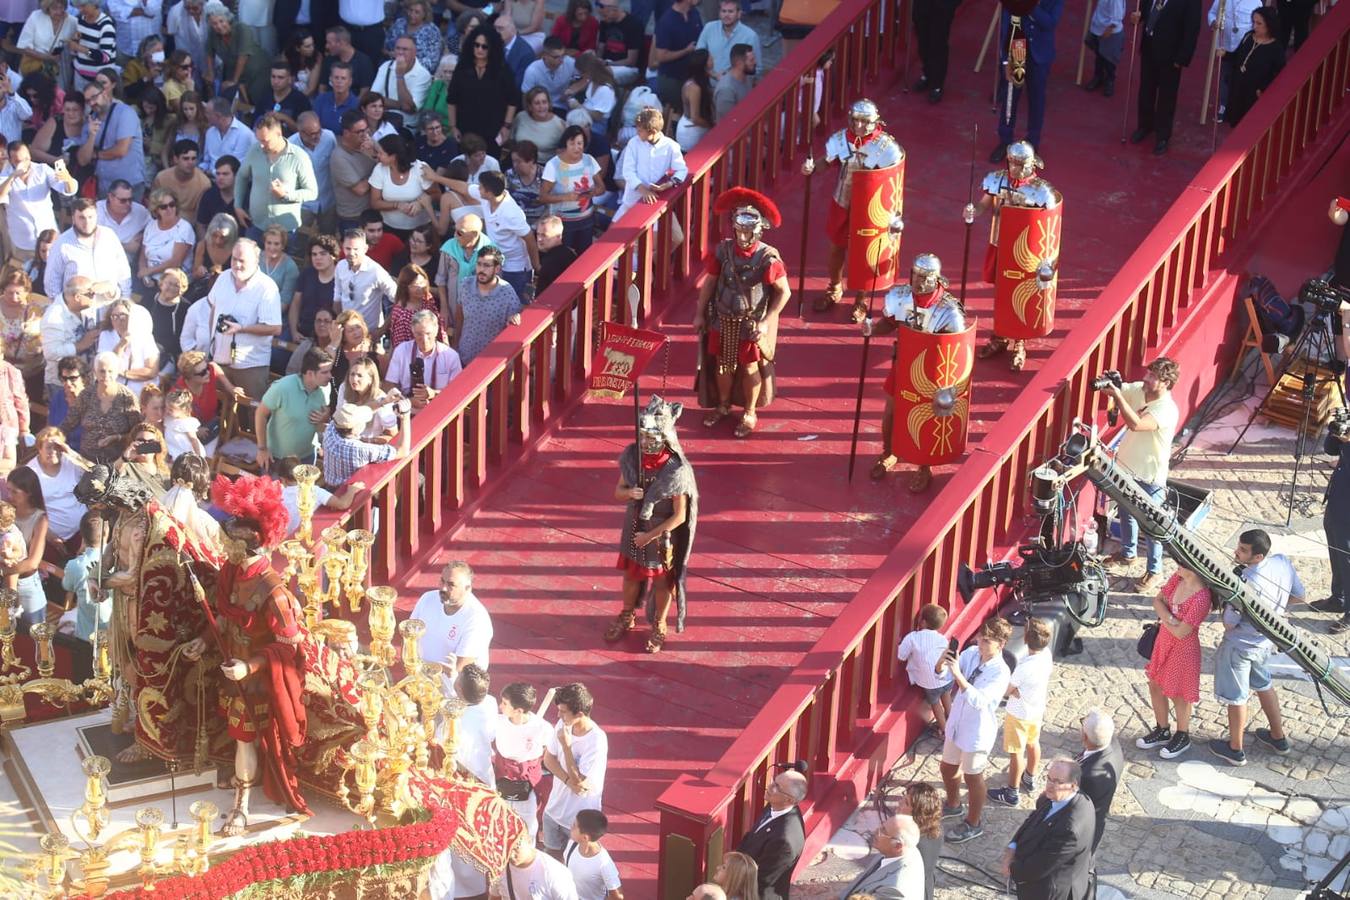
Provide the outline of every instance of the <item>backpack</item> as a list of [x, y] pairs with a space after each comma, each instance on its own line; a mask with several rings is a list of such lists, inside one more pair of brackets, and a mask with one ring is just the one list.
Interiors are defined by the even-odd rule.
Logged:
[[1306, 313], [1301, 304], [1290, 302], [1282, 297], [1269, 278], [1262, 275], [1252, 275], [1239, 290], [1239, 298], [1251, 296], [1263, 331], [1274, 332], [1293, 338], [1301, 331]]

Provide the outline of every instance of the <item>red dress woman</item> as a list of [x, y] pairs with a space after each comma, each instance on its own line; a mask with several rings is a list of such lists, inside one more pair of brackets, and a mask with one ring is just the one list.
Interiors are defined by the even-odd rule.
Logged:
[[[1161, 747], [1160, 754], [1165, 760], [1184, 754], [1190, 747], [1189, 726], [1192, 707], [1199, 699], [1201, 652], [1198, 629], [1212, 608], [1212, 595], [1197, 573], [1180, 562], [1178, 569], [1152, 602], [1159, 619], [1159, 629], [1151, 658], [1145, 670], [1156, 724], [1155, 729], [1135, 742], [1141, 750]], [[1177, 730], [1172, 733], [1169, 716], [1169, 701], [1176, 714]]]

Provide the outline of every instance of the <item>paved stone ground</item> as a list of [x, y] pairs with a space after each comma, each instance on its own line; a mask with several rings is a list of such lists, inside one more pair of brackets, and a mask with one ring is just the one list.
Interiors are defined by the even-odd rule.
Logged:
[[[1226, 711], [1213, 697], [1212, 658], [1223, 629], [1213, 614], [1201, 628], [1205, 656], [1200, 701], [1192, 717], [1193, 750], [1174, 762], [1135, 748], [1133, 740], [1153, 726], [1142, 662], [1135, 652], [1135, 641], [1152, 614], [1147, 598], [1120, 590], [1111, 594], [1108, 618], [1100, 628], [1084, 632], [1084, 653], [1058, 661], [1042, 739], [1045, 759], [1078, 753], [1080, 718], [1095, 705], [1113, 714], [1128, 768], [1114, 802], [1098, 862], [1104, 897], [1221, 899], [1296, 898], [1350, 850], [1350, 744], [1344, 719], [1350, 709], [1329, 698], [1330, 715], [1323, 709], [1309, 680], [1283, 656], [1276, 683], [1293, 752], [1284, 757], [1255, 746], [1254, 727], [1265, 724], [1253, 697], [1247, 739], [1248, 766], [1233, 769], [1208, 752], [1207, 740], [1227, 734]], [[1321, 532], [1322, 496], [1332, 465], [1321, 453], [1304, 460], [1290, 527], [1284, 527], [1294, 444], [1292, 431], [1255, 424], [1235, 453], [1227, 453], [1255, 400], [1201, 431], [1173, 476], [1213, 490], [1213, 509], [1198, 531], [1212, 544], [1231, 554], [1241, 530], [1262, 526], [1274, 536], [1275, 550], [1292, 558], [1312, 601], [1328, 595], [1330, 572]], [[1001, 850], [1033, 804], [1024, 794], [1020, 811], [992, 804], [986, 811], [985, 837], [942, 851], [959, 861], [944, 862], [937, 881], [939, 899], [1005, 897], [1005, 893], [961, 861], [995, 871]], [[860, 871], [865, 850], [861, 833], [876, 825], [876, 812], [864, 806], [834, 838], [827, 850], [804, 871], [792, 895], [799, 900], [833, 900]], [[938, 738], [926, 737], [893, 769], [906, 779], [923, 779], [940, 786]], [[1331, 617], [1300, 605], [1291, 610], [1294, 623], [1321, 635], [1346, 666], [1346, 640], [1324, 634]], [[1002, 787], [1006, 755], [996, 753], [991, 784]], [[952, 872], [968, 875], [976, 884], [961, 882]]]

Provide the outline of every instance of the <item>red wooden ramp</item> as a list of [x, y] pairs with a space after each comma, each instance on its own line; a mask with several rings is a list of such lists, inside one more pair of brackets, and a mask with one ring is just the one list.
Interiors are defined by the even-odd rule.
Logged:
[[[523, 679], [540, 687], [584, 680], [598, 699], [594, 718], [609, 732], [611, 757], [603, 804], [613, 823], [609, 844], [631, 897], [655, 898], [658, 822], [654, 800], [676, 776], [708, 770], [925, 508], [926, 499], [906, 493], [903, 472], [877, 486], [866, 477], [876, 452], [881, 392], [892, 349], [884, 340], [872, 347], [857, 471], [851, 485], [845, 478], [861, 342], [842, 309], [824, 317], [808, 310], [822, 283], [825, 244], [819, 237], [835, 174], [825, 171], [815, 177], [806, 321], [785, 316], [779, 347], [780, 400], [761, 415], [759, 430], [749, 441], [734, 440], [730, 423], [706, 431], [696, 408], [686, 410], [680, 433], [697, 469], [703, 502], [690, 584], [690, 626], [657, 657], [643, 655], [640, 634], [611, 649], [599, 637], [618, 607], [617, 537], [622, 507], [611, 499], [617, 476], [615, 457], [632, 436], [628, 403], [583, 403], [437, 550], [398, 576], [404, 610], [435, 585], [440, 565], [452, 558], [468, 560], [477, 572], [475, 587], [494, 619], [493, 687]], [[1028, 371], [1014, 378], [1001, 360], [976, 363], [971, 452], [999, 444], [999, 417], [1209, 155], [1210, 130], [1193, 124], [1199, 101], [1199, 72], [1188, 72], [1172, 154], [1162, 159], [1118, 142], [1124, 91], [1110, 102], [1073, 85], [1082, 10], [1075, 6], [1060, 25], [1061, 60], [1056, 68], [1044, 145], [1045, 174], [1066, 196], [1057, 336], [1033, 345]], [[908, 153], [903, 264], [921, 250], [940, 253], [954, 288], [960, 283], [962, 234], [959, 212], [966, 199], [973, 127], [978, 122], [977, 177], [986, 171], [996, 123], [989, 104], [990, 76], [969, 70], [987, 25], [988, 9], [962, 6], [953, 37], [953, 69], [943, 104], [931, 107], [920, 94], [905, 95], [889, 70], [870, 90]], [[658, 358], [643, 388], [691, 404], [694, 351], [690, 322], [695, 284], [677, 283], [660, 327], [673, 338], [667, 378]], [[784, 211], [785, 226], [770, 237], [788, 259], [795, 286], [803, 187], [799, 176], [770, 191]], [[972, 282], [967, 304], [986, 327], [991, 317], [989, 287]], [[976, 224], [970, 269], [978, 274], [987, 226], [987, 218]], [[932, 497], [949, 475], [950, 466], [926, 497]]]

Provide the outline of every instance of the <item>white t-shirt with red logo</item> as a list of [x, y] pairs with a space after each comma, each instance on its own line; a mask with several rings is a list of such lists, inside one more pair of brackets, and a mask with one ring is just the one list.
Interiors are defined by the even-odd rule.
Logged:
[[454, 615], [446, 615], [439, 590], [432, 590], [422, 595], [410, 616], [425, 623], [426, 630], [420, 641], [421, 657], [428, 662], [446, 663], [451, 657], [472, 659], [480, 667], [486, 670], [489, 664], [489, 648], [493, 634], [491, 619], [484, 605], [471, 592]]
[[498, 754], [504, 758], [518, 762], [524, 762], [539, 759], [543, 756], [553, 732], [552, 726], [536, 714], [531, 714], [521, 725], [512, 724], [504, 715], [499, 717], [496, 728], [495, 743]]

